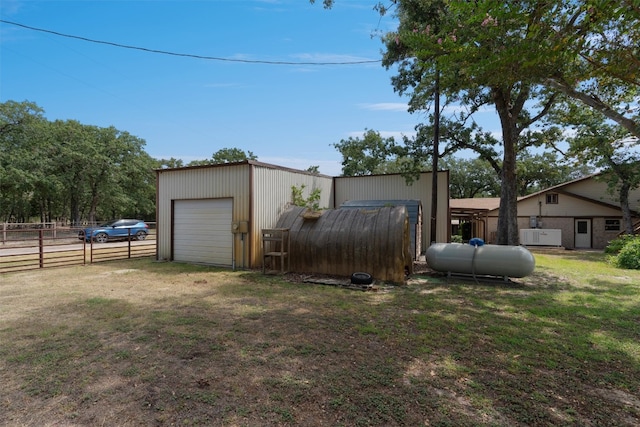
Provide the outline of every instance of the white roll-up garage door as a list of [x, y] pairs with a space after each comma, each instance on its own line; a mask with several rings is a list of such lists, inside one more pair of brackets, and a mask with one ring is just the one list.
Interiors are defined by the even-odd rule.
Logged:
[[223, 199], [187, 200], [175, 200], [174, 205], [173, 244], [173, 260], [180, 261], [225, 266], [232, 266], [233, 236], [231, 232], [232, 214], [232, 198]]

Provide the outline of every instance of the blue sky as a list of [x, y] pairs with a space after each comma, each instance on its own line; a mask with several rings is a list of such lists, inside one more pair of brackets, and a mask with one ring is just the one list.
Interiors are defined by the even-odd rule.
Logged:
[[409, 135], [424, 116], [406, 112], [406, 100], [394, 92], [389, 79], [394, 74], [377, 63], [350, 65], [278, 65], [238, 62], [233, 60], [289, 62], [297, 63], [375, 61], [381, 58], [382, 43], [372, 34], [395, 29], [392, 16], [380, 17], [372, 8], [375, 0], [339, 0], [331, 11], [305, 0], [99, 1], [37, 1], [1, 0], [1, 19], [47, 30], [107, 42], [164, 51], [228, 59], [223, 61], [165, 55], [72, 39], [0, 22], [0, 101], [33, 101], [45, 110], [47, 119], [73, 119], [89, 125], [112, 126], [146, 140], [145, 150], [155, 158], [179, 158], [185, 161], [208, 158], [219, 149], [235, 147], [255, 153], [260, 161], [301, 169], [317, 164], [323, 174], [340, 175], [340, 153], [331, 145], [351, 136], [359, 136], [368, 128], [387, 136]]

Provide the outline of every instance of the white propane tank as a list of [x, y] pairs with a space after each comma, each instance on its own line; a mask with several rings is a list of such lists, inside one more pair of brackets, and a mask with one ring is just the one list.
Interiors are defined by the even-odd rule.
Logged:
[[426, 250], [426, 259], [429, 267], [434, 270], [444, 272], [467, 274], [499, 276], [519, 278], [524, 277], [532, 273], [535, 267], [535, 260], [531, 252], [522, 246], [484, 245], [478, 247], [466, 244], [454, 243], [434, 243]]

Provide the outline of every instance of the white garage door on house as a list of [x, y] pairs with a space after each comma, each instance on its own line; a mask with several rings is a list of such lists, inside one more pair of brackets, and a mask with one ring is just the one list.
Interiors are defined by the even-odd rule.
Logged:
[[223, 199], [185, 200], [175, 200], [174, 205], [173, 232], [173, 261], [178, 261], [225, 266], [232, 266], [233, 236], [231, 230], [233, 201], [230, 197]]

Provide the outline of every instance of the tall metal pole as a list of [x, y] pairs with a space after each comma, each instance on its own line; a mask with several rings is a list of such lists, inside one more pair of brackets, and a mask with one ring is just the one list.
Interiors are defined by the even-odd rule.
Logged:
[[438, 199], [438, 171], [439, 149], [440, 123], [440, 87], [439, 80], [440, 76], [439, 69], [436, 68], [436, 72], [434, 90], [434, 128], [432, 162], [432, 188], [430, 228], [431, 232], [430, 240], [431, 244], [436, 242]]

